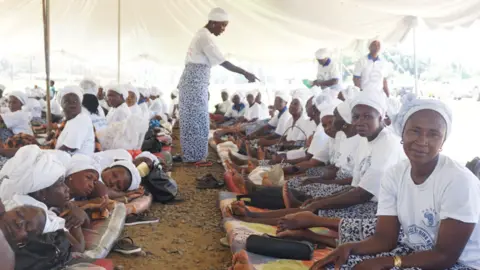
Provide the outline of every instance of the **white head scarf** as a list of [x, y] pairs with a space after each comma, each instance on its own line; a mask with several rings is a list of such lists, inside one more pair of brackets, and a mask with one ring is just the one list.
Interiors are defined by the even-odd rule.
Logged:
[[291, 96], [288, 92], [284, 91], [278, 91], [275, 93], [275, 97], [278, 97], [283, 100], [283, 101], [288, 103], [290, 100]]
[[111, 164], [109, 168], [115, 167], [116, 166], [120, 166], [125, 168], [130, 172], [131, 176], [131, 184], [129, 188], [128, 189], [129, 191], [138, 189], [140, 185], [141, 181], [141, 177], [139, 172], [135, 166], [131, 161], [121, 160], [115, 162]]
[[125, 87], [129, 92], [133, 92], [135, 94], [136, 98], [136, 104], [139, 101], [140, 97], [139, 92], [137, 88], [130, 84], [126, 84], [128, 85], [125, 85]]
[[38, 191], [51, 186], [65, 175], [65, 167], [55, 154], [41, 150], [37, 145], [28, 145], [19, 149], [13, 158], [9, 159], [0, 172], [0, 179], [4, 179], [0, 186], [0, 199], [4, 200], [12, 198], [13, 195], [26, 195], [30, 193]]
[[156, 166], [160, 163], [157, 156], [153, 155], [151, 152], [145, 151], [143, 152], [136, 157], [135, 159], [141, 158], [142, 157], [150, 159], [153, 163], [155, 167]]
[[104, 88], [107, 90], [107, 95], [108, 93], [108, 91], [113, 91], [119, 94], [125, 99], [127, 99], [128, 95], [128, 92], [126, 88], [122, 85], [110, 85]]
[[12, 96], [16, 97], [22, 104], [23, 105], [27, 105], [28, 98], [26, 94], [24, 92], [18, 91], [13, 91], [8, 94], [9, 97]]
[[73, 94], [77, 95], [80, 101], [80, 104], [83, 100], [83, 91], [81, 87], [76, 85], [70, 85], [65, 87], [59, 91], [59, 95], [58, 102], [61, 104], [63, 97], [68, 94]]
[[317, 59], [323, 59], [328, 58], [328, 50], [323, 48], [318, 50], [315, 53], [316, 60]]
[[79, 84], [82, 89], [84, 94], [88, 94], [97, 95], [98, 90], [96, 82], [92, 79], [83, 79]]
[[313, 102], [315, 106], [320, 112], [327, 106], [332, 103], [334, 99], [328, 94], [322, 93], [313, 98], [315, 99], [313, 101]]
[[[146, 97], [149, 97], [150, 96], [150, 92], [148, 88], [140, 87], [136, 89], [138, 90], [138, 91], [142, 96]], [[140, 98], [139, 95], [138, 98]]]
[[45, 204], [27, 195], [15, 195], [11, 197], [13, 198], [3, 201], [5, 207], [5, 211], [9, 211], [17, 207], [23, 206], [25, 205], [37, 207], [41, 209], [45, 212], [46, 216], [46, 220], [45, 225], [43, 229], [43, 234], [53, 232], [65, 228], [65, 221], [63, 218], [59, 217], [53, 212], [49, 210]]
[[345, 100], [353, 100], [355, 97], [360, 91], [361, 90], [357, 87], [355, 86], [349, 86], [345, 89], [341, 90], [341, 92]]
[[351, 105], [351, 109], [352, 109], [357, 105], [366, 105], [373, 108], [379, 112], [382, 118], [384, 117], [387, 109], [387, 105], [386, 96], [381, 93], [377, 91], [362, 91], [354, 98]]
[[150, 95], [153, 96], [159, 97], [161, 94], [161, 92], [159, 88], [155, 87], [151, 87], [150, 91]]
[[66, 175], [67, 177], [75, 173], [86, 170], [93, 170], [97, 172], [100, 176], [101, 170], [100, 165], [96, 160], [89, 156], [81, 154], [75, 154], [71, 159], [66, 169]]
[[402, 136], [407, 120], [415, 113], [422, 110], [430, 110], [434, 111], [438, 113], [443, 117], [446, 122], [447, 130], [445, 139], [449, 138], [452, 128], [452, 112], [449, 106], [443, 102], [439, 100], [435, 99], [415, 99], [413, 100], [409, 100], [403, 104], [399, 112], [394, 118], [392, 122], [393, 127], [396, 133], [400, 136]]
[[238, 96], [240, 100], [240, 103], [245, 103], [245, 96], [243, 92], [242, 91], [238, 91], [233, 95], [231, 96], [233, 102], [233, 98], [236, 96]]
[[351, 124], [352, 123], [352, 119], [351, 106], [350, 101], [347, 100], [343, 102], [339, 104], [338, 104], [336, 108], [338, 112], [343, 119], [347, 124]]
[[0, 91], [5, 91], [6, 87], [2, 84], [0, 84]]
[[221, 22], [225, 22], [229, 20], [229, 17], [227, 13], [224, 9], [217, 7], [218, 8], [213, 8], [208, 15], [208, 20], [210, 21]]
[[334, 111], [337, 105], [334, 105], [333, 103], [328, 106], [326, 106], [322, 111], [321, 109], [320, 119], [321, 119], [325, 116], [330, 116], [328, 115], [332, 116], [334, 115]]

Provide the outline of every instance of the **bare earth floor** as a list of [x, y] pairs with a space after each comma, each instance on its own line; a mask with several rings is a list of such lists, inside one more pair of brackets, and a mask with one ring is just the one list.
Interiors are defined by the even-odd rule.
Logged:
[[[126, 256], [111, 252], [109, 258], [113, 259], [115, 264], [126, 270], [131, 269], [169, 269], [220, 270], [227, 269], [231, 262], [231, 254], [229, 249], [221, 246], [219, 240], [225, 236], [221, 224], [221, 216], [217, 206], [217, 190], [196, 190], [195, 185], [195, 178], [210, 172], [218, 179], [223, 179], [223, 166], [216, 164], [210, 168], [197, 168], [185, 165], [175, 166], [171, 176], [177, 181], [180, 188], [181, 195], [187, 201], [174, 205], [166, 205], [154, 203], [151, 209], [152, 214], [160, 218], [159, 224], [141, 225], [125, 228], [124, 235], [132, 238], [137, 246], [141, 246], [146, 253], [146, 256]], [[211, 151], [209, 159], [213, 161], [217, 159], [216, 155]], [[177, 139], [174, 143], [176, 147], [172, 152], [180, 151]], [[178, 137], [178, 130], [174, 130], [174, 134]]]

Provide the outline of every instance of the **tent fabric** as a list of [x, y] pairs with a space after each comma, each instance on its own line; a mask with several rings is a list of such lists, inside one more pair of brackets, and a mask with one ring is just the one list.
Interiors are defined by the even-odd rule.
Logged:
[[[117, 52], [117, 21], [118, 3], [121, 2], [121, 63], [143, 56], [149, 56], [164, 64], [183, 65], [188, 46], [195, 32], [206, 24], [209, 11], [215, 7], [221, 7], [229, 13], [230, 21], [225, 33], [218, 38], [218, 43], [225, 55], [241, 59], [263, 62], [289, 62], [313, 59], [315, 51], [320, 48], [346, 48], [358, 40], [378, 38], [391, 43], [401, 41], [419, 16], [429, 26], [435, 28], [449, 28], [468, 25], [480, 17], [480, 0], [341, 0], [337, 1], [319, 0], [245, 0], [239, 1], [225, 0], [50, 0], [51, 51], [68, 51], [91, 63], [116, 66]], [[0, 48], [5, 54], [40, 54], [43, 49], [42, 0], [1, 0], [0, 5], [0, 34], [3, 38]]]

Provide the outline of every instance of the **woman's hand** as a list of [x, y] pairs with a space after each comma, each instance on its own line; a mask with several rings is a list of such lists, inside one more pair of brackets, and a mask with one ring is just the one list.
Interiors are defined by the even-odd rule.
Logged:
[[84, 225], [85, 224], [89, 224], [90, 220], [88, 216], [84, 210], [72, 204], [69, 204], [68, 207], [70, 211], [64, 218], [66, 222], [66, 225], [67, 229], [80, 227]]
[[245, 72], [244, 77], [245, 75], [245, 78], [249, 81], [247, 82], [252, 83], [256, 81], [256, 80], [260, 81], [255, 75], [249, 72]]
[[[353, 243], [349, 243], [338, 246], [333, 252], [332, 251], [329, 255], [322, 259], [316, 262], [310, 269], [311, 270], [317, 270], [324, 269], [325, 266], [331, 263], [335, 264], [335, 269], [340, 269], [341, 266], [347, 262], [348, 258], [350, 255], [354, 245]], [[359, 268], [362, 269], [368, 269], [366, 268]], [[368, 268], [371, 269], [377, 269], [375, 268]]]

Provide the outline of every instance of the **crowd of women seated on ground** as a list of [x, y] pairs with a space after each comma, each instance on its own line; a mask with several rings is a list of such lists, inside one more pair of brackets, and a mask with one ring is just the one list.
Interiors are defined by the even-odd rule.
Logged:
[[[111, 269], [111, 263], [90, 258], [84, 254], [88, 247], [84, 232], [89, 230], [94, 222], [108, 219], [120, 203], [125, 204], [125, 226], [158, 222], [158, 218], [141, 214], [147, 211], [152, 200], [141, 183], [143, 177], [156, 170], [166, 171], [171, 165], [171, 159], [164, 148], [145, 146], [146, 138], [153, 138], [154, 146], [171, 144], [170, 130], [177, 108], [175, 104], [169, 109], [170, 101], [161, 98], [162, 92], [157, 88], [137, 88], [131, 85], [111, 85], [101, 88], [92, 80], [84, 80], [78, 85], [70, 85], [59, 90], [50, 102], [52, 110], [58, 105], [63, 119], [48, 126], [42, 116], [42, 108], [38, 99], [45, 101], [42, 90], [37, 88], [23, 91], [3, 91], [0, 119], [1, 156], [0, 185], [1, 216], [0, 222], [2, 254], [8, 255], [13, 249], [16, 269], [44, 269], [49, 262], [49, 267], [73, 267], [91, 264]], [[125, 254], [141, 251], [129, 238], [114, 239], [113, 250]], [[39, 260], [31, 250], [39, 249], [38, 242], [55, 245], [61, 254], [41, 254], [45, 260]], [[171, 96], [172, 101], [179, 95], [175, 90]], [[41, 135], [47, 128], [52, 130], [50, 134]], [[54, 260], [49, 256], [61, 257]]]
[[[304, 96], [298, 90], [290, 96], [284, 92], [276, 93], [275, 104], [276, 113], [267, 123], [253, 131], [243, 129], [242, 117], [251, 105], [238, 106], [241, 94], [232, 99], [235, 121], [230, 121], [228, 126], [219, 125], [213, 137], [217, 145], [230, 140], [237, 146], [229, 154], [226, 163], [228, 170], [233, 171], [233, 181], [238, 192], [245, 194], [269, 194], [263, 198], [278, 199], [278, 203], [265, 205], [282, 205], [281, 209], [260, 212], [250, 211], [244, 200], [232, 202], [230, 209], [232, 216], [243, 221], [277, 226], [277, 237], [313, 242], [336, 248], [326, 257], [316, 262], [313, 269], [480, 269], [480, 236], [477, 224], [480, 219], [480, 182], [470, 170], [478, 172], [475, 160], [469, 163], [468, 168], [440, 153], [452, 130], [452, 112], [444, 102], [407, 95], [401, 101], [393, 97], [388, 98], [378, 89], [359, 89], [351, 87], [341, 91], [321, 90], [314, 93], [304, 90]], [[266, 171], [280, 168], [281, 174], [265, 173], [261, 182], [254, 183], [249, 174], [258, 167]], [[315, 233], [316, 227], [325, 227], [338, 232], [336, 237]], [[212, 116], [212, 121], [220, 124], [222, 117]], [[303, 100], [308, 100], [304, 108]]]

